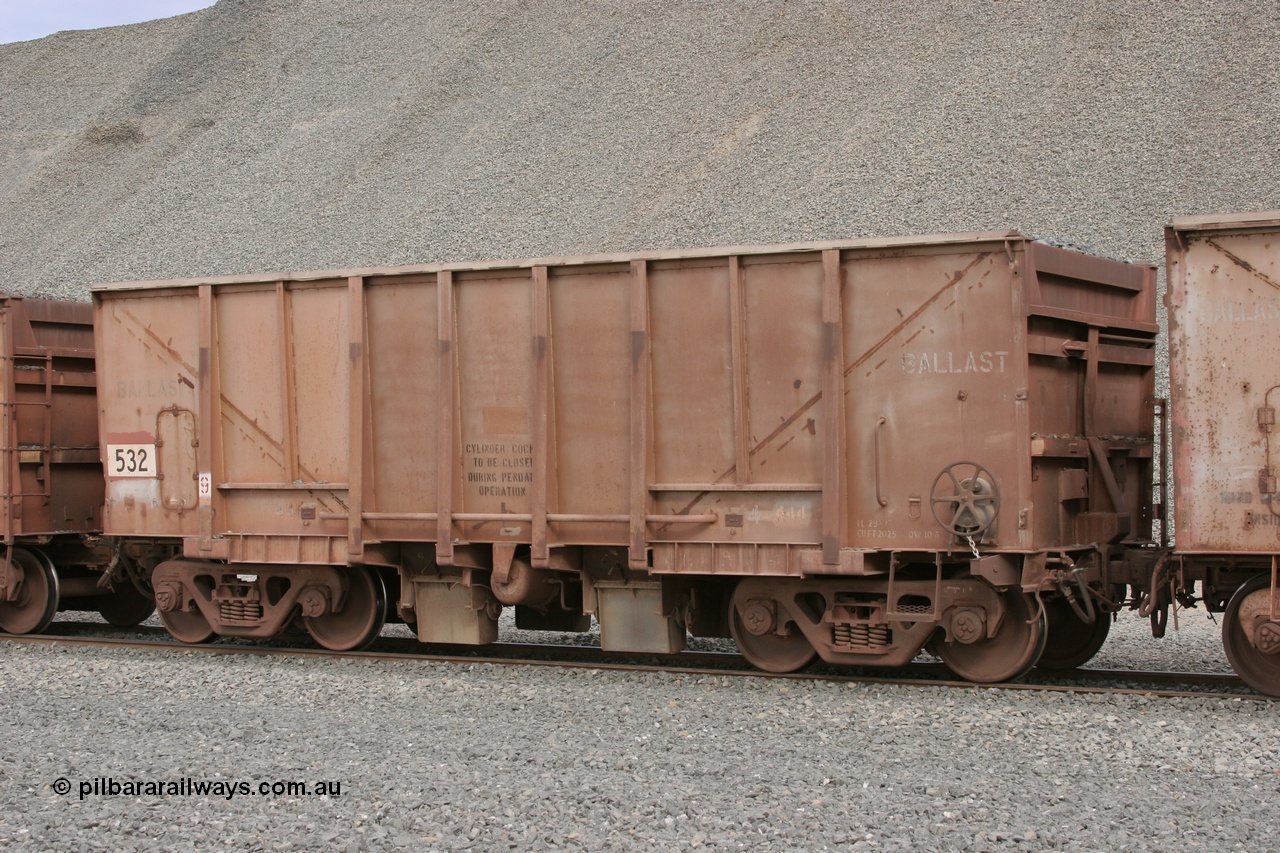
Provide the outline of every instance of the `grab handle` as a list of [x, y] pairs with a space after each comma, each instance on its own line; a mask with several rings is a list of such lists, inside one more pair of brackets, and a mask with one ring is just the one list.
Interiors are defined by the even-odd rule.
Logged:
[[886, 417], [880, 416], [877, 421], [874, 438], [874, 476], [876, 500], [881, 507], [887, 506], [887, 501], [881, 494], [881, 460], [880, 462], [881, 429], [887, 422]]

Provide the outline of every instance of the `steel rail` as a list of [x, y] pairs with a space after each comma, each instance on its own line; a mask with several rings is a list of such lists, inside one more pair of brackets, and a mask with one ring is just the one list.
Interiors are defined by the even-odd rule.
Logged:
[[[80, 632], [114, 630], [97, 623], [54, 623], [70, 633], [27, 635], [0, 635], [2, 641], [88, 647], [263, 656], [325, 657], [386, 662], [405, 661], [463, 664], [547, 666], [575, 669], [709, 676], [741, 676], [827, 683], [1118, 695], [1140, 695], [1149, 697], [1248, 700], [1268, 702], [1280, 699], [1251, 692], [1224, 692], [1178, 689], [1189, 684], [1226, 688], [1246, 688], [1238, 676], [1216, 673], [1087, 669], [1051, 671], [1035, 669], [1020, 681], [988, 684], [957, 680], [941, 663], [920, 662], [898, 669], [879, 671], [837, 669], [820, 665], [803, 672], [779, 674], [755, 670], [737, 653], [688, 651], [670, 655], [602, 651], [598, 647], [548, 644], [497, 643], [477, 648], [474, 653], [442, 652], [408, 638], [382, 637], [374, 650], [337, 652], [311, 646], [267, 645], [257, 641], [225, 641], [194, 645], [173, 640], [162, 628], [128, 628], [131, 633], [153, 634], [164, 639], [123, 638], [116, 636], [88, 636]], [[1149, 686], [1117, 686], [1126, 682]]]

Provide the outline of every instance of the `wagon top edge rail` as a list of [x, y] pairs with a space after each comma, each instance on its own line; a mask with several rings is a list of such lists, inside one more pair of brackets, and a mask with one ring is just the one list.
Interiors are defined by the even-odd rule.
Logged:
[[570, 266], [627, 263], [633, 261], [666, 261], [695, 260], [733, 255], [750, 256], [792, 254], [833, 250], [890, 250], [926, 247], [1010, 242], [1035, 243], [1038, 239], [1014, 229], [902, 236], [854, 238], [841, 240], [699, 247], [674, 250], [645, 250], [498, 260], [453, 262], [395, 266], [378, 266], [297, 271], [267, 271], [255, 273], [132, 281], [99, 282], [92, 285], [93, 292], [168, 288], [202, 285], [226, 285], [278, 281], [306, 281], [379, 275], [428, 274], [446, 271], [474, 271], [528, 268], [543, 266]]

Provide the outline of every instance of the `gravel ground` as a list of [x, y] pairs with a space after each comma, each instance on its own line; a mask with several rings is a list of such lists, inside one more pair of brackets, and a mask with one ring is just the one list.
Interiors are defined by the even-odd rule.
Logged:
[[[1249, 700], [1182, 700], [819, 684], [544, 668], [259, 658], [60, 648], [0, 642], [0, 735], [7, 745], [0, 760], [0, 843], [19, 850], [372, 849], [845, 849], [1070, 850], [1269, 849], [1275, 845], [1274, 805], [1280, 793], [1280, 705]], [[341, 783], [338, 796], [109, 794], [108, 781], [162, 782]], [[54, 787], [60, 778], [71, 784], [65, 796]]]
[[[1274, 801], [1280, 793], [1280, 704], [1252, 700], [1178, 699], [774, 682], [756, 679], [472, 665], [263, 658], [48, 647], [0, 642], [0, 736], [8, 746], [0, 760], [0, 842], [22, 850], [190, 849], [218, 845], [261, 850], [329, 849], [752, 849], [1163, 850], [1179, 844], [1208, 849], [1254, 849], [1274, 842]], [[1179, 632], [1153, 642], [1145, 621], [1123, 614], [1093, 666], [1226, 671], [1216, 625], [1198, 611], [1182, 612]], [[257, 794], [259, 784], [340, 782], [339, 795]], [[188, 785], [184, 792], [128, 791], [124, 785]], [[504, 640], [548, 639], [515, 630], [507, 620]], [[195, 784], [231, 785], [231, 792], [192, 793]]]

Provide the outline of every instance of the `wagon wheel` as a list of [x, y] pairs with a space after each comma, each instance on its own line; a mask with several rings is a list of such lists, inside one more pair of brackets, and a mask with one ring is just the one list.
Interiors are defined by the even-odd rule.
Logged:
[[1106, 641], [1111, 625], [1110, 614], [1098, 611], [1093, 623], [1086, 623], [1079, 618], [1065, 599], [1058, 598], [1045, 602], [1045, 613], [1047, 624], [1047, 635], [1045, 648], [1036, 666], [1043, 669], [1062, 670], [1077, 668], [1093, 658]]
[[377, 572], [364, 567], [353, 567], [347, 570], [349, 588], [341, 612], [329, 612], [317, 617], [303, 617], [303, 621], [314, 640], [325, 648], [335, 651], [349, 651], [367, 648], [378, 638], [385, 623], [387, 612], [387, 595], [384, 582]]
[[187, 644], [201, 644], [209, 642], [216, 637], [216, 632], [205, 617], [197, 607], [193, 610], [159, 610], [159, 616], [162, 623], [168, 632], [177, 639]]
[[971, 643], [936, 641], [930, 645], [951, 671], [965, 680], [981, 683], [997, 683], [1017, 678], [1031, 669], [1045, 649], [1047, 634], [1045, 617], [1031, 618], [1036, 611], [1033, 600], [1015, 588], [1001, 596], [1005, 606], [1005, 613], [995, 636], [982, 638]]
[[110, 625], [124, 628], [136, 626], [150, 617], [155, 610], [154, 599], [143, 594], [131, 582], [123, 582], [109, 595], [97, 600], [97, 610]]
[[[1222, 632], [1225, 653], [1235, 672], [1254, 690], [1269, 696], [1280, 696], [1280, 625], [1270, 620], [1270, 575], [1263, 574], [1250, 579], [1236, 591], [1229, 601], [1223, 617]], [[1254, 644], [1248, 639], [1252, 632]]]
[[729, 604], [729, 619], [730, 633], [744, 658], [754, 666], [767, 672], [784, 673], [797, 671], [809, 665], [817, 655], [816, 650], [798, 627], [786, 619], [786, 614], [766, 586], [743, 579], [735, 588]]
[[11, 548], [9, 558], [23, 572], [23, 579], [16, 600], [0, 604], [0, 630], [12, 634], [27, 634], [44, 632], [52, 622], [59, 608], [60, 594], [57, 574], [51, 563], [25, 548]]
[[948, 466], [939, 474], [932, 485], [930, 503], [934, 517], [942, 527], [958, 537], [978, 537], [994, 522], [998, 513], [1000, 497], [995, 478], [988, 469], [978, 463], [962, 461]]

